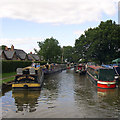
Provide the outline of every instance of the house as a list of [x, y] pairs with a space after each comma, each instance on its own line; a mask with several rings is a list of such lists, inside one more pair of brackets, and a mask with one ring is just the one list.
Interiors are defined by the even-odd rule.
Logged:
[[1, 59], [4, 60], [21, 60], [25, 61], [29, 59], [28, 58], [27, 53], [20, 49], [14, 49], [14, 47], [12, 44], [11, 48], [8, 48], [6, 45], [5, 50], [1, 50], [0, 53]]
[[31, 61], [36, 61], [31, 57], [28, 53], [28, 60]]
[[14, 49], [14, 51], [15, 51], [17, 56], [17, 60], [20, 60], [27, 61], [28, 59], [27, 53], [20, 49]]
[[0, 60], [17, 60], [16, 56], [16, 52], [14, 51], [10, 51], [0, 50]]
[[0, 50], [0, 59], [3, 60], [15, 60], [28, 61], [26, 60], [33, 61], [39, 61], [40, 59], [38, 55], [36, 54], [31, 54], [33, 53], [27, 54], [24, 50], [18, 49], [14, 49], [14, 47], [12, 44], [11, 48], [8, 48], [6, 45], [5, 50]]
[[33, 60], [31, 61], [40, 61], [40, 59], [38, 55], [36, 54], [32, 54], [32, 51], [29, 55], [28, 53], [29, 58]]
[[16, 52], [14, 51], [4, 51], [4, 53], [6, 60], [17, 60]]

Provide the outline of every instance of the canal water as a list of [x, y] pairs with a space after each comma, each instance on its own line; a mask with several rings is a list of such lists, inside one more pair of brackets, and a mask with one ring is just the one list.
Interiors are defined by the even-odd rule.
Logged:
[[2, 114], [3, 118], [116, 118], [120, 117], [120, 89], [118, 89], [118, 88], [105, 91], [106, 90], [97, 89], [95, 85], [91, 82], [91, 78], [87, 75], [80, 75], [76, 73], [75, 74], [73, 69], [70, 70], [65, 70], [59, 73], [58, 73], [48, 76], [45, 77], [44, 84], [42, 87], [41, 91], [12, 91], [10, 87], [7, 91], [2, 91], [2, 97], [1, 95], [2, 103]]

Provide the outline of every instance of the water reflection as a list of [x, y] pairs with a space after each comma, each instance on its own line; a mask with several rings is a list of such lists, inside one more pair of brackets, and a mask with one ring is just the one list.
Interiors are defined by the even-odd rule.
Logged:
[[44, 84], [42, 91], [45, 91], [43, 92], [43, 96], [44, 96], [50, 100], [56, 100], [58, 97], [58, 91], [60, 84], [59, 83], [59, 79], [61, 75], [61, 73], [55, 73], [54, 75], [50, 75], [45, 77]]
[[[119, 115], [120, 113], [120, 90], [118, 89], [106, 89], [108, 90], [102, 89], [97, 89], [97, 93], [98, 95], [99, 101], [102, 105], [99, 107], [104, 108], [109, 106], [109, 110], [110, 109], [115, 112], [117, 112], [115, 113]], [[106, 102], [106, 106], [103, 105], [103, 102], [105, 104]]]
[[6, 88], [7, 89], [2, 90], [2, 96], [6, 95], [4, 94], [6, 93], [10, 91], [11, 91], [12, 87], [10, 86]]
[[32, 91], [25, 90], [21, 91], [14, 91], [12, 92], [12, 96], [15, 100], [15, 105], [16, 103], [17, 108], [16, 112], [23, 111], [32, 112], [36, 111], [36, 109], [38, 105], [38, 99], [40, 95], [40, 91]]
[[118, 117], [120, 112], [120, 94], [119, 89], [106, 89], [108, 90], [103, 89], [99, 89], [95, 86], [94, 85], [91, 81], [88, 76], [80, 76], [80, 78], [76, 81], [74, 82], [76, 83], [74, 89], [75, 87], [75, 100], [78, 107], [79, 105], [79, 109], [82, 109], [83, 114], [86, 116], [93, 117], [98, 117], [96, 118], [105, 116], [108, 117]]

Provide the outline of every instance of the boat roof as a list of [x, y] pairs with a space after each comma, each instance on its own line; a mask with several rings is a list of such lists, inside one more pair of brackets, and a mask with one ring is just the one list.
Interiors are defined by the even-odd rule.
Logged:
[[40, 69], [38, 68], [40, 67], [35, 68], [35, 67], [28, 66], [28, 67], [23, 68], [23, 70], [30, 69], [30, 68], [34, 68], [36, 70]]
[[109, 65], [100, 65], [103, 67], [107, 68], [111, 68], [112, 70], [113, 67]]
[[95, 69], [99, 69], [103, 67], [100, 66], [90, 65], [89, 67]]

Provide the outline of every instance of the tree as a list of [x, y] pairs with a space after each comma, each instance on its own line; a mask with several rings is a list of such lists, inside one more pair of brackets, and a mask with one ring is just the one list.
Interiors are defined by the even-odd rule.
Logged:
[[45, 39], [45, 41], [43, 42], [37, 42], [40, 49], [38, 52], [36, 49], [34, 49], [36, 53], [37, 53], [41, 56], [43, 56], [46, 61], [53, 62], [60, 61], [61, 59], [61, 48], [59, 44], [58, 40], [57, 40], [52, 37], [50, 38]]
[[1, 45], [0, 48], [3, 50], [5, 50], [6, 45]]
[[73, 62], [73, 58], [74, 50], [72, 46], [63, 46], [63, 55], [64, 61], [67, 60], [67, 62]]
[[78, 56], [83, 59], [95, 61], [100, 64], [105, 63], [109, 63], [114, 59], [118, 58], [120, 55], [120, 53], [116, 51], [120, 48], [119, 36], [120, 30], [120, 26], [116, 24], [116, 23], [111, 20], [107, 20], [106, 22], [101, 22], [99, 26], [95, 28], [91, 28], [84, 32], [84, 35], [81, 35], [77, 40], [76, 38], [75, 44], [75, 48], [78, 53]]

